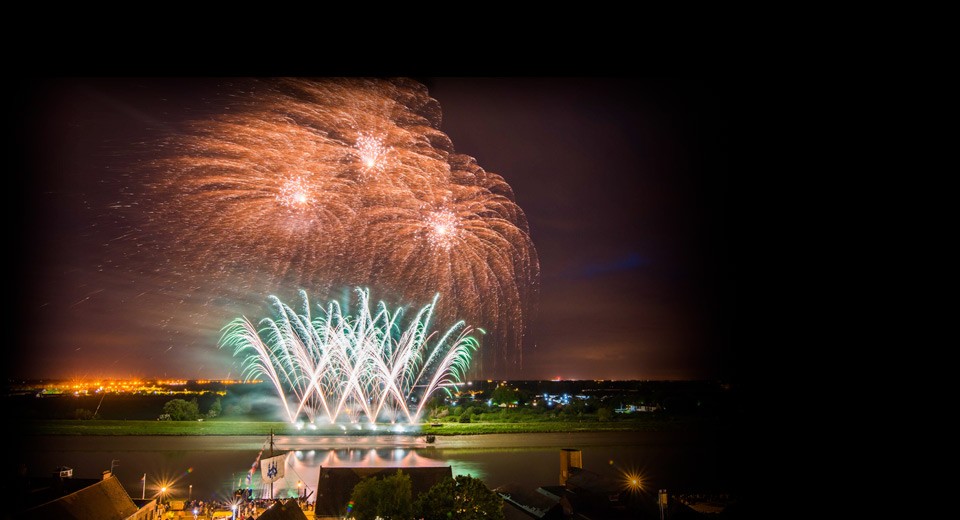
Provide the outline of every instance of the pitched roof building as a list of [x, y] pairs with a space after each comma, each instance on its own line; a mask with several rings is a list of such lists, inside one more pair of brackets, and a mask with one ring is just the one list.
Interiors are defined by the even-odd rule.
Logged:
[[110, 476], [80, 489], [22, 512], [14, 518], [42, 520], [89, 520], [93, 519], [102, 520], [127, 520], [133, 518], [149, 518], [148, 510], [141, 512], [116, 477]]
[[270, 507], [259, 516], [256, 520], [307, 520], [306, 516], [299, 505], [296, 500], [291, 499], [284, 502], [279, 502]]

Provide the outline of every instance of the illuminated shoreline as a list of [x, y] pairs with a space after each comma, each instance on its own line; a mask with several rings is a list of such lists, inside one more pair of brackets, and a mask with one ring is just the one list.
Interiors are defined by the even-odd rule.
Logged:
[[220, 388], [197, 388], [201, 387], [216, 387], [240, 384], [260, 384], [260, 380], [245, 381], [230, 379], [215, 380], [211, 379], [190, 380], [180, 379], [99, 379], [86, 381], [85, 380], [39, 380], [10, 384], [8, 394], [22, 394], [33, 393], [36, 397], [75, 396], [84, 396], [108, 394], [121, 395], [200, 395], [211, 393], [224, 396], [227, 390]]

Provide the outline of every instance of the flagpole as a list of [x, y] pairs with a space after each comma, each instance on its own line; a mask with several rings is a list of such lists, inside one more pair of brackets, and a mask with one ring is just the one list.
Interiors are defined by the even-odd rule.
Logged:
[[[274, 438], [274, 433], [271, 427], [270, 436], [270, 457], [273, 458]], [[271, 480], [270, 485], [270, 499], [273, 500], [274, 498], [274, 480]]]

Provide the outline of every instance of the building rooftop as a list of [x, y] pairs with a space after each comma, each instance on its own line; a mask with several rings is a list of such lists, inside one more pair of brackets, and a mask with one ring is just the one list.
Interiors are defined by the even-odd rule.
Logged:
[[619, 495], [623, 490], [623, 486], [620, 482], [591, 471], [578, 468], [571, 468], [570, 475], [567, 480], [567, 488], [572, 492], [584, 491], [598, 495]]
[[[138, 508], [115, 476], [102, 480], [98, 480], [89, 485], [71, 493], [22, 512], [14, 518], [37, 520], [85, 520], [89, 519], [108, 520], [124, 520], [137, 512]], [[89, 478], [82, 481], [89, 482]]]
[[292, 499], [283, 502], [279, 502], [269, 508], [257, 518], [259, 520], [307, 520], [307, 517], [296, 500]]
[[558, 499], [538, 491], [531, 491], [515, 484], [507, 484], [499, 487], [495, 490], [503, 499], [507, 506], [520, 510], [529, 518], [545, 519], [562, 518], [562, 508]]

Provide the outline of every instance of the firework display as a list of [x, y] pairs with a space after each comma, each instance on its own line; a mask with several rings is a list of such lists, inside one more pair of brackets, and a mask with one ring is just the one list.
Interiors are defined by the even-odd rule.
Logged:
[[478, 342], [471, 334], [475, 330], [460, 320], [443, 334], [429, 330], [439, 295], [429, 304], [421, 308], [404, 328], [402, 308], [392, 312], [382, 301], [371, 309], [369, 291], [357, 289], [358, 301], [354, 315], [349, 314], [336, 302], [330, 302], [318, 316], [312, 316], [307, 294], [301, 293], [303, 308], [299, 314], [276, 298], [271, 298], [277, 314], [276, 319], [262, 319], [258, 328], [246, 318], [238, 318], [224, 328], [221, 347], [232, 347], [236, 356], [243, 358], [243, 375], [248, 378], [270, 381], [282, 401], [286, 418], [293, 423], [303, 415], [312, 425], [318, 421], [383, 422], [416, 423], [431, 395], [462, 380]]
[[448, 323], [461, 318], [490, 331], [476, 369], [501, 376], [517, 375], [522, 362], [522, 345], [539, 288], [539, 264], [525, 216], [505, 179], [480, 167], [472, 157], [456, 153], [450, 139], [440, 129], [441, 109], [422, 84], [408, 80], [331, 79], [316, 80], [254, 80], [232, 95], [228, 109], [191, 121], [165, 141], [163, 157], [152, 163], [158, 173], [153, 225], [173, 234], [174, 254], [206, 279], [218, 279], [248, 290], [260, 289], [250, 279], [266, 280], [272, 294], [280, 288], [305, 288], [309, 293], [328, 296], [351, 286], [369, 287], [398, 304], [428, 301], [438, 292], [446, 299], [437, 317]]

